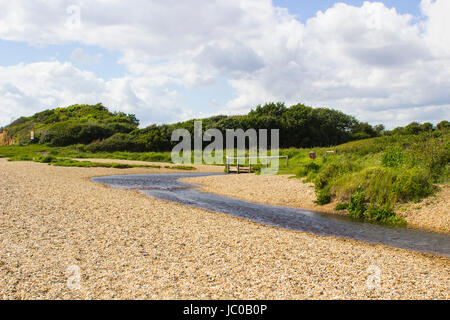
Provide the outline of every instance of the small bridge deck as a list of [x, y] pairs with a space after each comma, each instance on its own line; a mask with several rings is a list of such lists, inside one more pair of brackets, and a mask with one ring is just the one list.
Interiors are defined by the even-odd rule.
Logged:
[[[282, 158], [286, 159], [286, 169], [288, 166], [288, 160], [289, 162], [288, 156], [278, 156], [256, 157], [230, 157], [226, 156], [226, 173], [238, 173], [236, 174], [244, 173], [250, 173], [254, 171], [255, 167], [259, 168], [263, 165], [268, 166], [270, 162], [270, 159], [278, 159]], [[262, 164], [263, 159], [265, 160], [265, 164]], [[235, 164], [234, 162], [235, 158], [237, 160]], [[258, 165], [258, 159], [261, 162]]]

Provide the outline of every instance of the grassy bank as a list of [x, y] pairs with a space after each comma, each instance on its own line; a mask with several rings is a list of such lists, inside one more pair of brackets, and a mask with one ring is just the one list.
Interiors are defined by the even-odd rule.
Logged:
[[[70, 167], [98, 167], [122, 169], [133, 168], [160, 168], [184, 170], [194, 170], [195, 168], [191, 166], [179, 165], [164, 165], [164, 163], [171, 163], [170, 153], [158, 153], [154, 152], [144, 153], [130, 153], [126, 152], [104, 153], [93, 153], [85, 152], [77, 146], [63, 147], [53, 147], [45, 145], [29, 145], [25, 146], [0, 146], [0, 157], [9, 159], [9, 161], [31, 161], [45, 163], [50, 165]], [[114, 163], [113, 160], [131, 160], [153, 162], [162, 162], [161, 166], [153, 164], [145, 165]], [[75, 160], [72, 158], [87, 159], [111, 159], [112, 163], [103, 163], [88, 161], [81, 161]]]
[[89, 159], [87, 158], [108, 159], [130, 160], [154, 162], [164, 162], [171, 163], [171, 156], [169, 152], [146, 152], [142, 153], [124, 152], [101, 152], [95, 153], [86, 151], [85, 145], [77, 145], [65, 147], [54, 147], [46, 145], [36, 144], [29, 144], [31, 145], [19, 146], [0, 146], [0, 157], [7, 158], [14, 160], [30, 160], [39, 155], [46, 154], [56, 157], [71, 158], [82, 158]]
[[[411, 201], [415, 202], [434, 193], [437, 183], [448, 183], [450, 179], [450, 130], [444, 130], [414, 135], [401, 135], [387, 136], [351, 142], [332, 148], [304, 149], [289, 149], [283, 151], [290, 156], [290, 168], [281, 169], [280, 173], [292, 173], [314, 183], [318, 204], [327, 204], [333, 199], [337, 199], [342, 202], [336, 209], [347, 210], [352, 217], [389, 224], [402, 224], [406, 223], [394, 211], [397, 204]], [[311, 160], [308, 155], [309, 151], [314, 151], [318, 154], [316, 160]]]

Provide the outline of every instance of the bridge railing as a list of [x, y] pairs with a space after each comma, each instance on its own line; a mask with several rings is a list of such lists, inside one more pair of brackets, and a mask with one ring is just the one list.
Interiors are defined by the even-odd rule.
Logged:
[[[232, 172], [230, 170], [231, 166], [234, 166], [234, 160], [236, 160], [236, 164], [237, 172], [238, 174], [242, 172], [251, 172], [252, 166], [253, 165], [257, 165], [259, 161], [262, 165], [264, 163], [267, 168], [271, 159], [285, 159], [286, 163], [286, 168], [290, 167], [289, 166], [289, 160], [288, 156], [269, 156], [257, 157], [259, 156], [254, 157], [246, 156], [236, 157], [230, 156], [226, 156], [226, 172], [228, 173]], [[246, 169], [242, 169], [242, 167], [246, 165], [247, 161], [248, 158], [248, 170]], [[265, 160], [265, 163], [262, 162], [264, 161], [261, 160]]]

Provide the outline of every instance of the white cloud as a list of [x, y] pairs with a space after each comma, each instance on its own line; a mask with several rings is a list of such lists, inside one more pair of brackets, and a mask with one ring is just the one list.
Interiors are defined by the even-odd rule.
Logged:
[[2, 108], [0, 112], [0, 123], [7, 124], [13, 118], [24, 115], [30, 115], [45, 108], [52, 108], [82, 103], [93, 104], [102, 102], [114, 110], [137, 114], [144, 124], [148, 124], [156, 122], [162, 122], [168, 119], [181, 120], [193, 115], [175, 106], [178, 102], [179, 97], [176, 91], [171, 91], [145, 79], [136, 77], [130, 78], [113, 79], [108, 81], [98, 78], [92, 73], [80, 70], [69, 63], [62, 63], [55, 61], [29, 64], [21, 64], [9, 67], [0, 67], [0, 104]]
[[82, 48], [77, 48], [72, 51], [70, 58], [73, 62], [83, 65], [91, 65], [98, 64], [100, 60], [101, 55], [92, 55], [85, 53]]
[[[121, 51], [123, 55], [120, 62], [126, 66], [128, 73], [124, 78], [105, 81], [68, 63], [57, 62], [14, 66], [0, 69], [0, 102], [7, 108], [0, 111], [0, 123], [7, 121], [11, 116], [60, 105], [103, 101], [107, 105], [129, 112], [136, 112], [146, 123], [174, 121], [196, 115], [191, 112], [174, 86], [183, 86], [187, 88], [210, 86], [218, 77], [226, 78], [236, 92], [222, 112], [245, 112], [257, 104], [273, 100], [285, 101], [289, 103], [305, 102], [314, 106], [327, 106], [340, 109], [372, 123], [385, 122], [391, 126], [405, 124], [413, 120], [438, 120], [449, 117], [450, 101], [450, 48], [449, 21], [446, 16], [450, 9], [448, 0], [422, 0], [424, 19], [417, 23], [412, 16], [401, 14], [378, 3], [365, 2], [360, 8], [340, 3], [302, 24], [285, 9], [275, 8], [269, 0], [223, 1], [199, 0], [185, 1], [76, 1], [80, 11], [80, 24], [68, 27], [75, 11], [66, 12], [72, 1], [12, 1], [0, 0], [0, 39], [22, 41], [42, 45], [53, 43], [62, 44], [73, 41]], [[77, 49], [72, 54], [72, 59], [82, 65], [96, 59]]]

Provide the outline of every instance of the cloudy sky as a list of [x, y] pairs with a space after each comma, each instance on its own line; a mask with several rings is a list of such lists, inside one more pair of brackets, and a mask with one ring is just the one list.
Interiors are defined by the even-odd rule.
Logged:
[[254, 106], [270, 101], [282, 101], [289, 105], [300, 102], [317, 107], [330, 107], [344, 111], [372, 124], [382, 123], [390, 128], [413, 121], [434, 122], [450, 118], [450, 0], [398, 0], [370, 1], [348, 0], [340, 2], [329, 0], [110, 0], [0, 0], [0, 126], [22, 115], [31, 115], [40, 110], [79, 103], [102, 103], [112, 109], [136, 114], [143, 124], [174, 122], [191, 118], [220, 114], [240, 114], [248, 112]]

